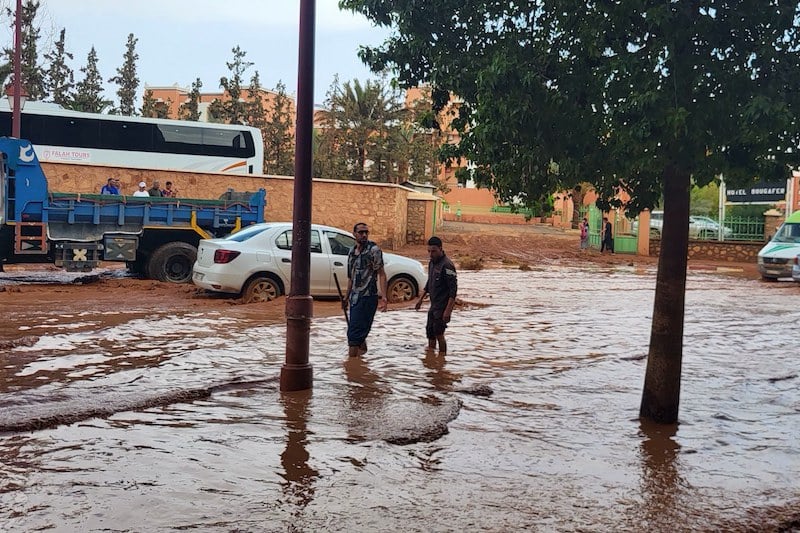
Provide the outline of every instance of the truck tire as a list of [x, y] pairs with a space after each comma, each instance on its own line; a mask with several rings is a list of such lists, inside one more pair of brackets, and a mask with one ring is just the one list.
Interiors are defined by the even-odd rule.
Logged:
[[251, 303], [271, 301], [282, 294], [281, 285], [274, 279], [266, 275], [258, 275], [248, 280], [242, 292], [242, 303]]
[[192, 270], [197, 254], [197, 249], [193, 246], [187, 243], [181, 242], [170, 242], [159, 247], [151, 254], [147, 268], [148, 277], [161, 281], [175, 283], [187, 283], [191, 281], [192, 277]]

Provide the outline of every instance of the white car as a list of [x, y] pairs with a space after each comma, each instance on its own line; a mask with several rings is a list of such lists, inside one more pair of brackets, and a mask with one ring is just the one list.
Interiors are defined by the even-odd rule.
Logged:
[[[198, 247], [197, 258], [193, 268], [193, 283], [199, 287], [216, 292], [240, 294], [245, 303], [270, 300], [287, 293], [290, 288], [292, 232], [292, 223], [263, 223], [250, 226], [224, 238], [201, 240]], [[347, 289], [347, 256], [355, 241], [351, 233], [333, 227], [311, 224], [310, 292], [312, 296], [338, 296], [335, 273], [343, 292]], [[390, 302], [408, 301], [417, 297], [424, 288], [427, 278], [426, 270], [419, 261], [389, 253], [384, 253], [384, 262], [388, 283], [388, 298]]]
[[717, 238], [721, 227], [724, 238], [730, 238], [733, 234], [733, 230], [726, 226], [722, 226], [712, 218], [705, 216], [693, 215], [689, 217], [689, 233], [690, 237], [705, 239], [712, 239]]

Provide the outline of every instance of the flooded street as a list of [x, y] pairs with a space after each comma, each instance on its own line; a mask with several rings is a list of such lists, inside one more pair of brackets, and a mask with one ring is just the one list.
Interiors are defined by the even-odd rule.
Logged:
[[285, 323], [264, 325], [255, 305], [233, 315], [223, 309], [114, 315], [117, 311], [54, 313], [43, 307], [38, 318], [4, 325], [31, 340], [3, 350], [0, 363], [0, 531], [463, 531], [790, 531], [791, 520], [800, 520], [800, 286], [693, 273], [689, 274], [680, 423], [674, 427], [642, 425], [638, 418], [655, 284], [655, 270], [627, 267], [459, 272], [459, 295], [466, 303], [453, 314], [446, 357], [424, 354], [425, 313], [406, 308], [378, 314], [364, 359], [346, 360], [345, 324], [342, 317], [315, 318], [311, 340], [315, 387], [311, 394], [280, 395], [277, 379], [284, 356]]

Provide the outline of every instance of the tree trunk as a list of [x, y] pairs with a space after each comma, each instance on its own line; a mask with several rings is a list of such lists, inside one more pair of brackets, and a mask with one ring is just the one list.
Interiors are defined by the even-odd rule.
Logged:
[[572, 229], [578, 229], [581, 219], [581, 215], [580, 211], [583, 206], [583, 201], [585, 193], [580, 186], [577, 186], [572, 190], [571, 195], [573, 206], [571, 225]]
[[688, 246], [689, 198], [690, 174], [684, 169], [669, 165], [664, 172], [664, 218], [656, 286], [649, 352], [640, 411], [640, 417], [662, 424], [670, 424], [677, 422], [680, 393], [686, 278]]

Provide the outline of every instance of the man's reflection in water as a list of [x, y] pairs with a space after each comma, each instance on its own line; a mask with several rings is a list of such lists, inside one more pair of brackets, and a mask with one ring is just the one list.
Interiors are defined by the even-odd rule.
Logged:
[[642, 476], [641, 482], [643, 490], [644, 502], [644, 518], [650, 527], [660, 524], [666, 526], [675, 520], [682, 481], [678, 471], [677, 458], [680, 446], [674, 439], [678, 428], [678, 424], [666, 425], [661, 425], [642, 419], [640, 428], [644, 438], [641, 444]]
[[347, 403], [348, 411], [345, 416], [348, 422], [350, 436], [355, 439], [362, 440], [366, 438], [376, 430], [377, 421], [382, 415], [384, 398], [390, 390], [380, 375], [371, 370], [364, 359], [360, 357], [349, 357], [344, 363], [345, 374], [349, 384], [347, 391]]
[[446, 360], [445, 354], [441, 352], [437, 352], [431, 349], [426, 349], [425, 356], [423, 360], [423, 365], [429, 370], [428, 375], [434, 389], [441, 391], [452, 391], [454, 383], [460, 381], [461, 375], [449, 371], [445, 368]]
[[308, 413], [308, 404], [311, 397], [311, 390], [281, 394], [281, 401], [284, 408], [287, 430], [286, 448], [281, 455], [281, 463], [284, 469], [284, 478], [283, 491], [289, 503], [297, 507], [298, 511], [306, 507], [313, 498], [314, 492], [314, 481], [318, 476], [318, 472], [308, 465], [309, 453], [307, 449], [308, 439], [307, 425]]

